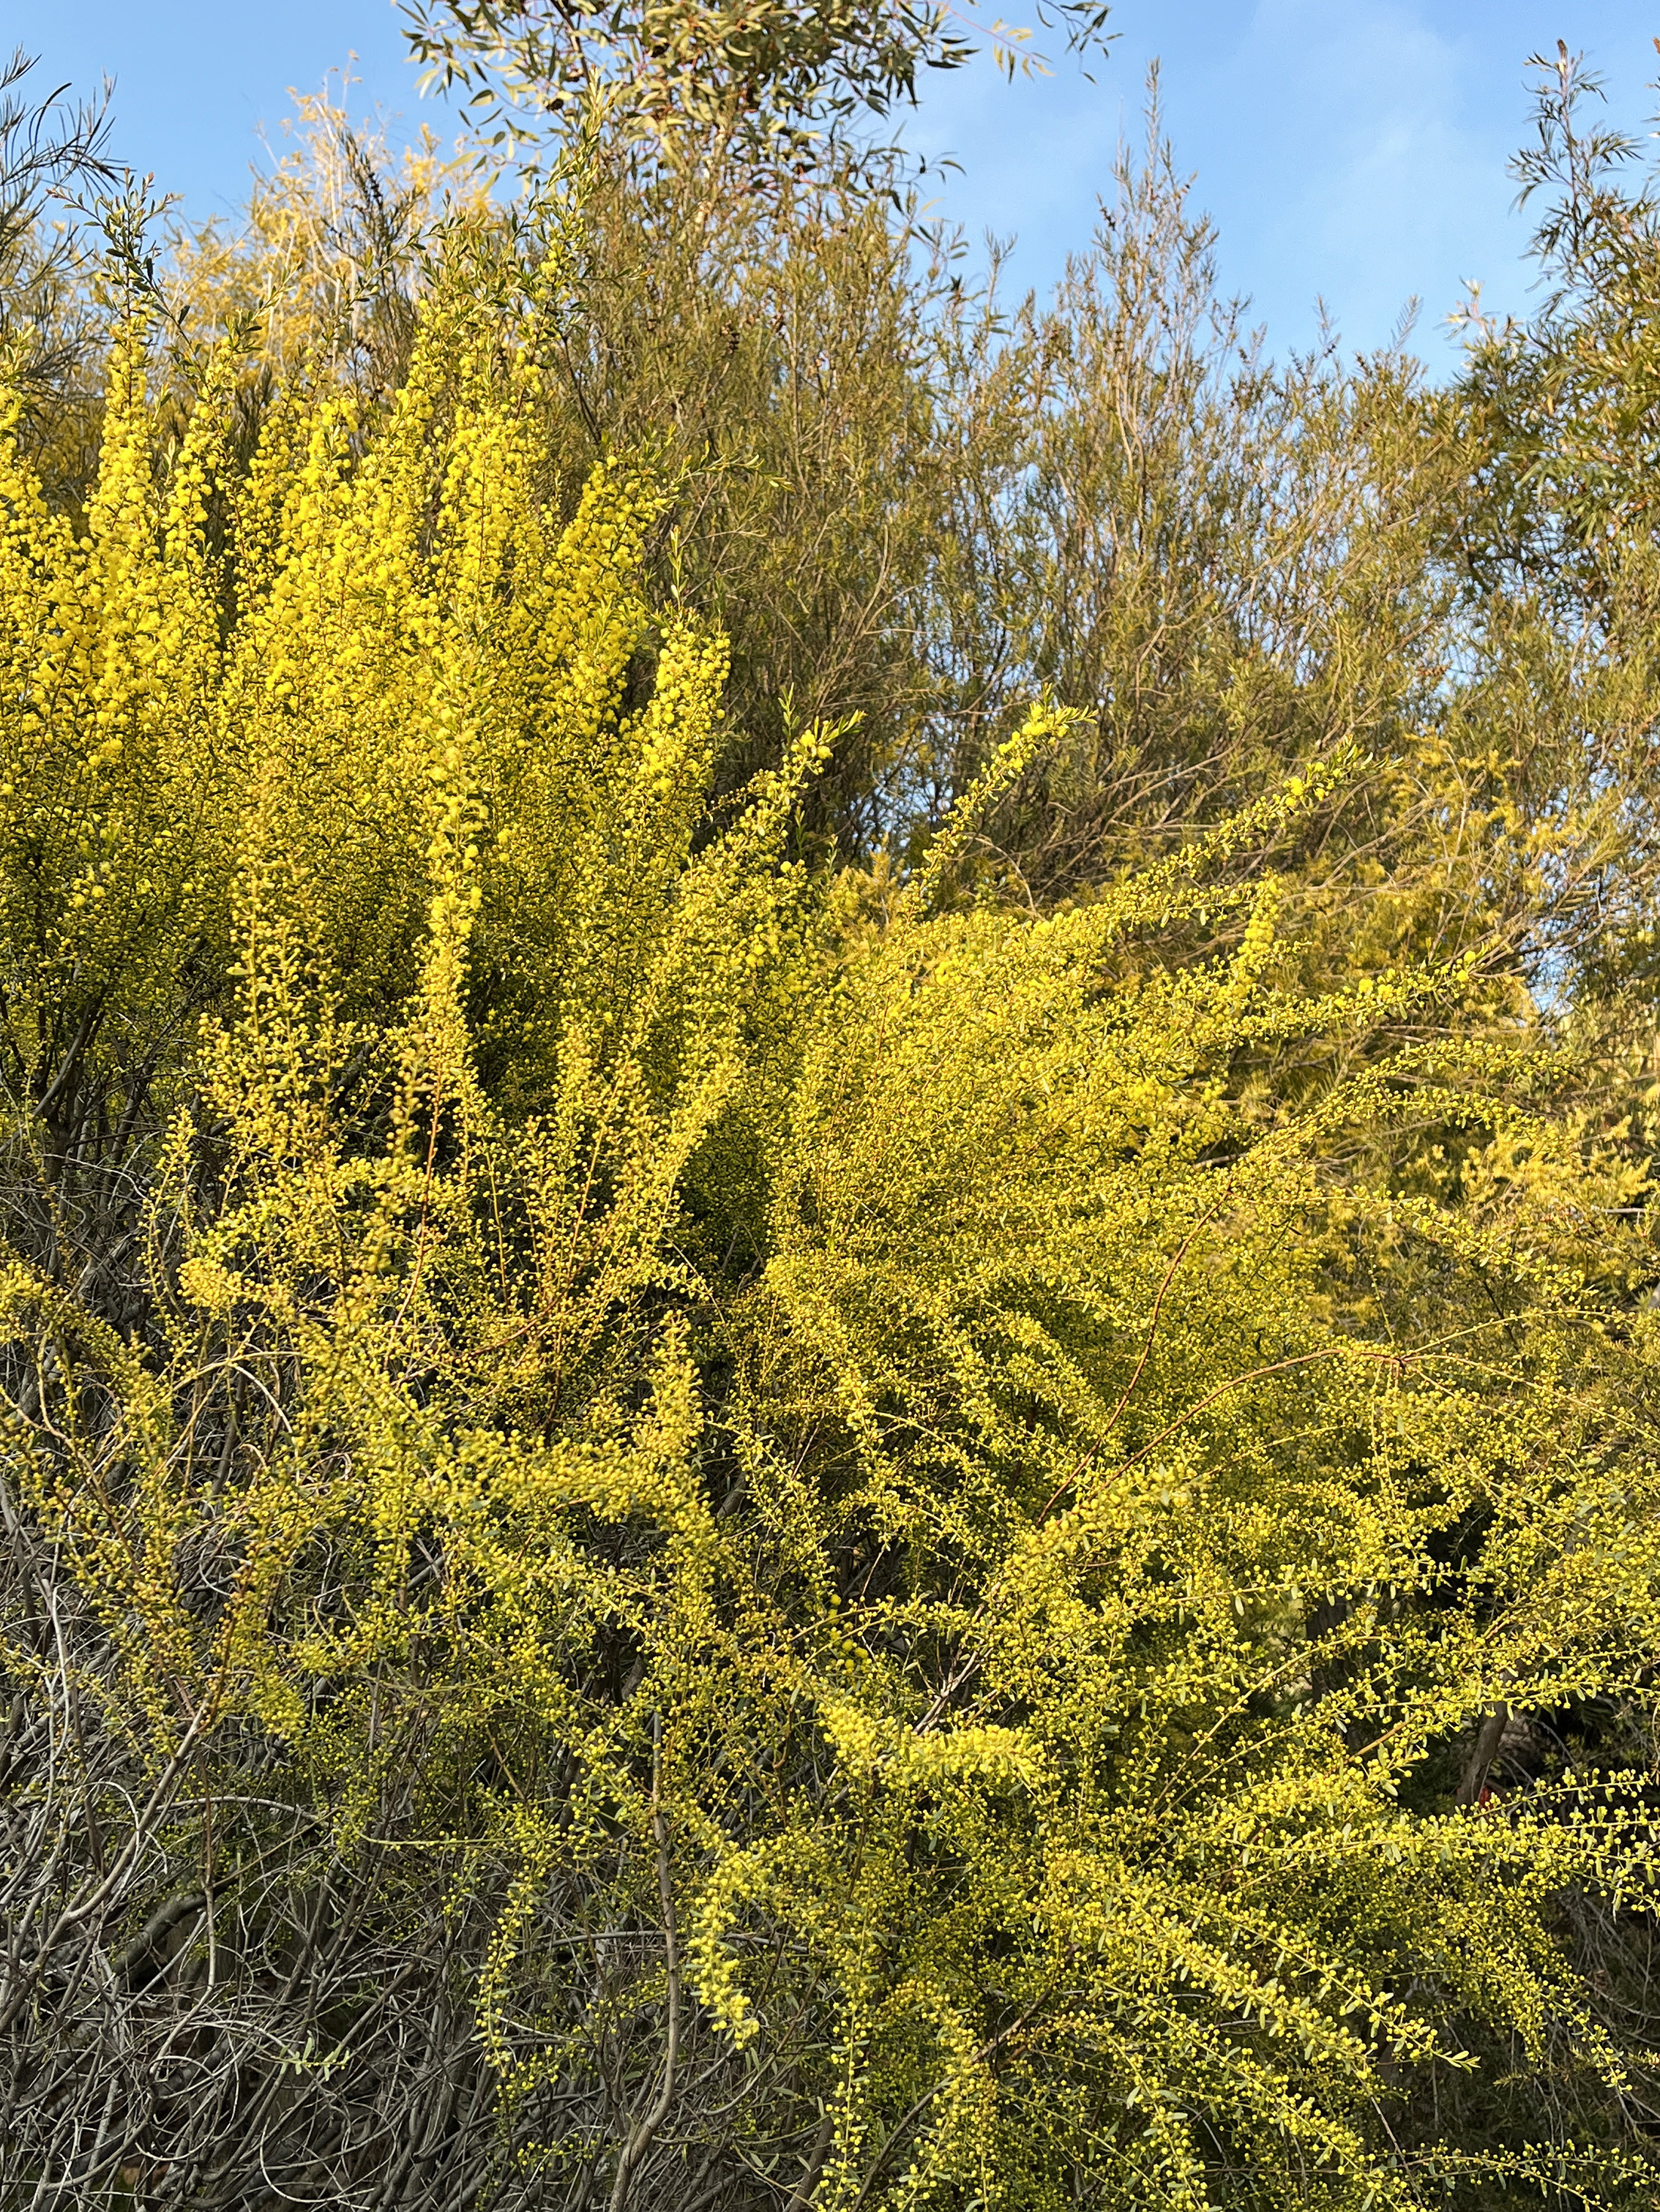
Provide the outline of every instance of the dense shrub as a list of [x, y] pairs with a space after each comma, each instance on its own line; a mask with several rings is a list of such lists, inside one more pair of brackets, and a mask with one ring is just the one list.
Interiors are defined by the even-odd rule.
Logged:
[[[1559, 1068], [1466, 957], [1310, 984], [1258, 853], [1281, 848], [1361, 770], [1335, 753], [1088, 897], [1046, 915], [976, 893], [975, 836], [1077, 717], [1036, 701], [916, 869], [836, 869], [792, 823], [837, 733], [815, 724], [743, 785], [723, 779], [725, 645], [643, 581], [674, 482], [613, 456], [570, 492], [552, 458], [580, 246], [559, 208], [528, 286], [488, 219], [454, 226], [412, 319], [408, 371], [380, 398], [301, 367], [265, 393], [252, 450], [237, 343], [155, 399], [142, 318], [116, 333], [96, 482], [78, 508], [51, 503], [12, 441], [0, 549], [0, 980], [7, 1085], [3, 1837], [2, 2201], [185, 2205], [1146, 2206], [1482, 2203], [1529, 2177], [1563, 2202], [1641, 2200], [1654, 2176], [1618, 2117], [1646, 2061], [1578, 1936], [1589, 1916], [1639, 1932], [1652, 1879], [1646, 1774], [1585, 1769], [1584, 1717], [1645, 1690], [1656, 1652], [1652, 1359], [1640, 1174], [1551, 1098]], [[1539, 1732], [1527, 1788], [1498, 1787], [1508, 1716]]]

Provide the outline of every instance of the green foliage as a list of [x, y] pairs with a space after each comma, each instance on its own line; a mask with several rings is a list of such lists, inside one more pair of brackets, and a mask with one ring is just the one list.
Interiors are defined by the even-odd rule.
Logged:
[[95, 353], [99, 323], [86, 296], [84, 258], [68, 221], [74, 190], [110, 185], [115, 174], [106, 158], [108, 84], [101, 99], [70, 105], [61, 87], [39, 101], [27, 97], [35, 61], [18, 48], [0, 67], [0, 350], [9, 385], [22, 397], [24, 431], [37, 470], [58, 497], [83, 477], [96, 439], [95, 409], [85, 387], [88, 356]]
[[1468, 318], [1473, 351], [1461, 398], [1477, 415], [1487, 450], [1481, 499], [1469, 519], [1467, 559], [1482, 580], [1517, 570], [1543, 591], [1596, 599], [1608, 590], [1614, 571], [1650, 534], [1644, 483], [1645, 428], [1653, 416], [1655, 369], [1647, 306], [1654, 289], [1656, 210], [1652, 180], [1625, 181], [1639, 143], [1624, 131], [1587, 123], [1586, 103], [1603, 99], [1602, 82], [1560, 43], [1554, 58], [1532, 58], [1540, 76], [1535, 139], [1511, 165], [1524, 203], [1542, 191], [1555, 194], [1542, 212], [1535, 248], [1551, 289], [1541, 312], [1529, 326], [1491, 325], [1474, 307]]
[[1657, 400], [1652, 326], [1657, 276], [1654, 180], [1629, 174], [1639, 142], [1587, 118], [1602, 83], [1561, 46], [1548, 62], [1540, 56], [1536, 137], [1512, 165], [1525, 200], [1547, 192], [1535, 247], [1549, 290], [1529, 324], [1493, 324], [1471, 307], [1465, 371], [1435, 412], [1463, 453], [1462, 491], [1445, 508], [1444, 543], [1487, 664], [1481, 683], [1515, 702], [1502, 711], [1510, 730], [1529, 722], [1545, 741], [1532, 759], [1517, 758], [1530, 829], [1547, 789], [1566, 827], [1554, 935], [1597, 998], [1645, 984], [1653, 969], [1655, 629], [1657, 570], [1649, 483]]
[[[497, 143], [525, 143], [598, 104], [625, 140], [672, 167], [710, 174], [736, 155], [750, 184], [767, 185], [818, 169], [868, 173], [871, 157], [858, 132], [915, 100], [917, 70], [958, 68], [975, 56], [971, 33], [981, 32], [1004, 70], [1046, 65], [1021, 52], [1031, 33], [996, 21], [988, 33], [943, 0], [892, 0], [892, 4], [827, 5], [827, 0], [771, 0], [739, 8], [588, 0], [580, 6], [547, 7], [534, 0], [404, 0], [411, 50], [427, 66], [426, 82], [465, 93], [466, 109]], [[1110, 9], [1098, 0], [1040, 0], [1037, 13], [1044, 27], [1065, 27], [1069, 51], [1098, 47]], [[878, 180], [891, 164], [881, 153], [873, 161]]]

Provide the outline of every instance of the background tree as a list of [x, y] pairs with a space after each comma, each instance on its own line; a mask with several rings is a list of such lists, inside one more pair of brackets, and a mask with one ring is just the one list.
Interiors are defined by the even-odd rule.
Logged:
[[[599, 112], [626, 144], [706, 179], [721, 177], [730, 161], [755, 189], [810, 173], [883, 176], [891, 157], [871, 151], [868, 131], [915, 98], [918, 69], [955, 69], [971, 59], [982, 36], [1005, 70], [1045, 64], [1022, 53], [1031, 33], [996, 21], [988, 31], [942, 0], [874, 0], [848, 7], [819, 0], [770, 0], [735, 8], [602, 0], [602, 4], [545, 5], [543, 0], [410, 0], [410, 42], [432, 82], [463, 94], [466, 112], [498, 141], [532, 144], [581, 114]], [[1039, 0], [1038, 21], [1064, 32], [1069, 51], [1099, 48], [1110, 9], [1098, 0]]]
[[96, 99], [71, 103], [64, 86], [32, 100], [29, 81], [38, 64], [19, 47], [0, 68], [0, 343], [14, 386], [23, 398], [25, 432], [38, 465], [60, 496], [85, 477], [95, 430], [94, 407], [86, 375], [96, 356], [98, 319], [87, 296], [88, 264], [78, 252], [70, 191], [108, 188], [117, 177], [106, 157], [109, 87]]

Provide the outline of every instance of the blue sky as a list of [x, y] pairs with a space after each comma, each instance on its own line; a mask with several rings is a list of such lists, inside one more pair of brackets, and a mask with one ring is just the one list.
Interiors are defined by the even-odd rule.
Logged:
[[[1224, 280], [1249, 295], [1276, 349], [1310, 340], [1320, 297], [1347, 341], [1380, 343], [1413, 295], [1423, 302], [1417, 343], [1432, 361], [1447, 359], [1444, 323], [1468, 278], [1480, 279], [1490, 307], [1526, 307], [1525, 221], [1513, 214], [1505, 162], [1525, 124], [1524, 58], [1560, 38], [1590, 51], [1608, 77], [1613, 112], [1638, 125], [1653, 110], [1660, 0], [1120, 0], [1111, 23], [1120, 34], [1090, 84], [1061, 57], [1052, 76], [1007, 86], [988, 67], [930, 78], [906, 136], [927, 155], [954, 154], [963, 170], [939, 179], [939, 206], [978, 240], [987, 228], [1018, 238], [1012, 271], [1018, 281], [1046, 285], [1088, 235], [1120, 133], [1137, 134], [1146, 63], [1161, 58], [1164, 110], [1178, 156], [1220, 228]], [[106, 70], [116, 78], [117, 151], [201, 213], [234, 205], [258, 149], [259, 126], [277, 144], [289, 85], [313, 88], [355, 52], [360, 102], [443, 128], [442, 106], [417, 101], [392, 0], [67, 0], [55, 9], [3, 0], [0, 35], [40, 52], [40, 75], [87, 87]], [[1005, 0], [1008, 21], [1023, 20], [1019, 0]]]

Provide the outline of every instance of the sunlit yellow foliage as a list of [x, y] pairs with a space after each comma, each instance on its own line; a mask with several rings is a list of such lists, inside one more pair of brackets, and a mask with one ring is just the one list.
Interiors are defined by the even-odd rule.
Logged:
[[[336, 389], [283, 391], [246, 470], [228, 458], [235, 356], [217, 360], [166, 470], [136, 323], [112, 362], [101, 477], [79, 530], [9, 463], [0, 574], [0, 949], [16, 1187], [4, 1267], [10, 1516], [60, 1563], [67, 1661], [20, 1610], [4, 1662], [24, 1700], [74, 1678], [81, 1791], [8, 1782], [40, 1838], [1, 2017], [43, 2083], [106, 1983], [70, 1968], [90, 1926], [160, 2083], [182, 2004], [217, 2085], [154, 2088], [118, 2153], [139, 2197], [235, 2144], [295, 2202], [358, 2202], [351, 2129], [324, 2134], [312, 2099], [367, 2097], [430, 2157], [517, 2202], [693, 2203], [689, 2174], [769, 2175], [818, 2208], [1371, 2207], [1466, 2201], [1541, 2171], [1617, 2198], [1621, 2174], [1562, 2145], [1447, 2146], [1414, 2117], [1416, 2085], [1499, 2060], [1507, 2038], [1568, 2085], [1627, 2079], [1561, 1941], [1560, 1898], [1648, 1899], [1653, 1875], [1641, 1779], [1556, 1774], [1512, 1803], [1479, 1802], [1483, 1716], [1544, 1713], [1647, 1681], [1660, 1632], [1651, 1374], [1657, 1341], [1629, 1202], [1527, 1098], [1526, 1049], [1382, 1047], [1293, 1110], [1237, 1079], [1254, 1054], [1459, 1006], [1461, 971], [1388, 976], [1314, 1000], [1286, 991], [1274, 883], [1224, 886], [1225, 860], [1323, 798], [1298, 787], [1085, 905], [1045, 918], [945, 902], [942, 881], [817, 877], [791, 857], [791, 812], [824, 736], [714, 809], [725, 649], [689, 612], [646, 605], [639, 575], [666, 491], [622, 457], [597, 468], [562, 527], [537, 425], [557, 255], [528, 297], [506, 301], [463, 225], [419, 313], [410, 369], [380, 426]], [[4, 2186], [49, 2170], [52, 2105], [14, 2105]], [[158, 1912], [178, 1899], [201, 1983], [143, 1980]], [[1232, 955], [1167, 969], [1160, 936], [1228, 917]], [[428, 2021], [477, 2094], [438, 2097], [416, 2051]], [[131, 1257], [108, 1248], [106, 1177], [130, 1186]], [[386, 1989], [429, 1986], [419, 2037], [388, 2027]], [[383, 1964], [321, 1982], [350, 1928]]]
[[387, 398], [406, 361], [412, 327], [410, 283], [442, 222], [461, 206], [479, 216], [499, 167], [474, 148], [442, 149], [429, 128], [394, 152], [382, 130], [354, 128], [347, 107], [352, 80], [331, 78], [320, 93], [295, 95], [294, 116], [283, 126], [291, 141], [252, 173], [247, 203], [233, 221], [219, 217], [176, 235], [165, 273], [168, 302], [191, 337], [256, 321], [259, 361], [278, 373], [290, 373], [324, 355], [356, 368], [358, 380], [377, 399]]

